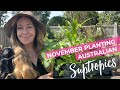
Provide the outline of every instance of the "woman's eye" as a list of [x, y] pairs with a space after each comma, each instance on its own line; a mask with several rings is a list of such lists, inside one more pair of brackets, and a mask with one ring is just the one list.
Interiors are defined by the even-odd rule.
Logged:
[[32, 28], [32, 26], [28, 26], [28, 28]]
[[17, 29], [20, 30], [18, 29], [22, 29], [22, 27], [18, 27]]

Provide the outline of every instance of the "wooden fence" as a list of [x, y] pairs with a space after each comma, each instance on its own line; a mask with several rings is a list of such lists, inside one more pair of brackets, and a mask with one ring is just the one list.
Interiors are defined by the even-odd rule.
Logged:
[[2, 27], [0, 27], [0, 47], [9, 47], [10, 45], [10, 43]]
[[[107, 25], [99, 26], [95, 26], [96, 30], [101, 30], [99, 29], [103, 28], [107, 34], [106, 37], [111, 37], [120, 36], [120, 25], [117, 25], [117, 23], [114, 23], [114, 25]], [[0, 45], [4, 46], [2, 47], [6, 47], [10, 46], [10, 43], [2, 27], [0, 29]], [[50, 30], [60, 31], [60, 28], [57, 26], [48, 26], [52, 29]], [[90, 26], [82, 26], [86, 28], [92, 27]]]
[[[96, 30], [99, 30], [104, 29], [104, 33], [105, 31], [107, 35], [105, 36], [107, 37], [111, 37], [120, 36], [120, 25], [117, 25], [117, 23], [114, 23], [114, 25], [106, 25], [98, 26], [93, 26], [94, 27], [95, 27]], [[59, 33], [60, 29], [58, 26], [49, 26], [51, 29], [52, 30], [58, 31]], [[92, 27], [92, 26], [83, 26], [84, 28], [88, 28]], [[63, 27], [64, 29], [64, 26]]]

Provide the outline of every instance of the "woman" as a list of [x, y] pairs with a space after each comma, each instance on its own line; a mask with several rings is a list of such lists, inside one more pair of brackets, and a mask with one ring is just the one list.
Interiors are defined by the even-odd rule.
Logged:
[[46, 34], [45, 27], [41, 22], [39, 22], [33, 14], [32, 12], [28, 11], [23, 11], [18, 14], [14, 16], [5, 24], [4, 29], [7, 35], [10, 40], [12, 46], [14, 50], [15, 56], [13, 60], [14, 68], [13, 75], [14, 75], [16, 79], [52, 79], [52, 72], [48, 73], [47, 71], [42, 64], [42, 58], [40, 56], [40, 52], [43, 45], [43, 41]]

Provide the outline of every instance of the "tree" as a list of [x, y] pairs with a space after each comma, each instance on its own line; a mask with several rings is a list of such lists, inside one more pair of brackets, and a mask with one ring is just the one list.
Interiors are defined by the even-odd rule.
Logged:
[[48, 18], [50, 15], [50, 11], [32, 11], [37, 17], [39, 20], [40, 21], [44, 24], [46, 25], [49, 20], [49, 18]]
[[64, 17], [71, 21], [75, 18], [77, 19], [79, 23], [81, 23], [86, 20], [90, 18], [92, 19], [90, 20], [83, 25], [94, 25], [98, 23], [98, 17], [99, 19], [98, 12], [94, 11], [64, 11]]
[[20, 12], [21, 11], [11, 11], [11, 14], [14, 15]]
[[67, 20], [63, 17], [59, 16], [55, 16], [53, 17], [49, 20], [49, 21], [47, 25], [50, 26], [59, 26], [57, 25], [64, 26], [65, 24], [65, 20]]
[[7, 17], [7, 11], [0, 11], [0, 26], [4, 25], [5, 21]]
[[115, 23], [116, 21], [119, 25], [120, 23], [120, 11], [104, 11], [101, 13], [99, 13], [99, 23], [97, 24], [102, 24], [100, 25], [105, 24], [110, 25]]

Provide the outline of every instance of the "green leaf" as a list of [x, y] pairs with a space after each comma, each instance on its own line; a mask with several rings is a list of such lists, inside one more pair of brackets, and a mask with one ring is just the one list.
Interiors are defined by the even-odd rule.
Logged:
[[51, 60], [43, 60], [43, 63], [45, 67], [46, 67], [50, 66], [51, 62]]
[[89, 18], [87, 19], [83, 22], [80, 24], [82, 25], [88, 21], [92, 19], [93, 18]]
[[57, 65], [61, 65], [60, 66], [66, 63], [62, 60], [58, 59], [57, 64]]
[[63, 69], [61, 72], [60, 70], [59, 76], [62, 76], [64, 73]]

